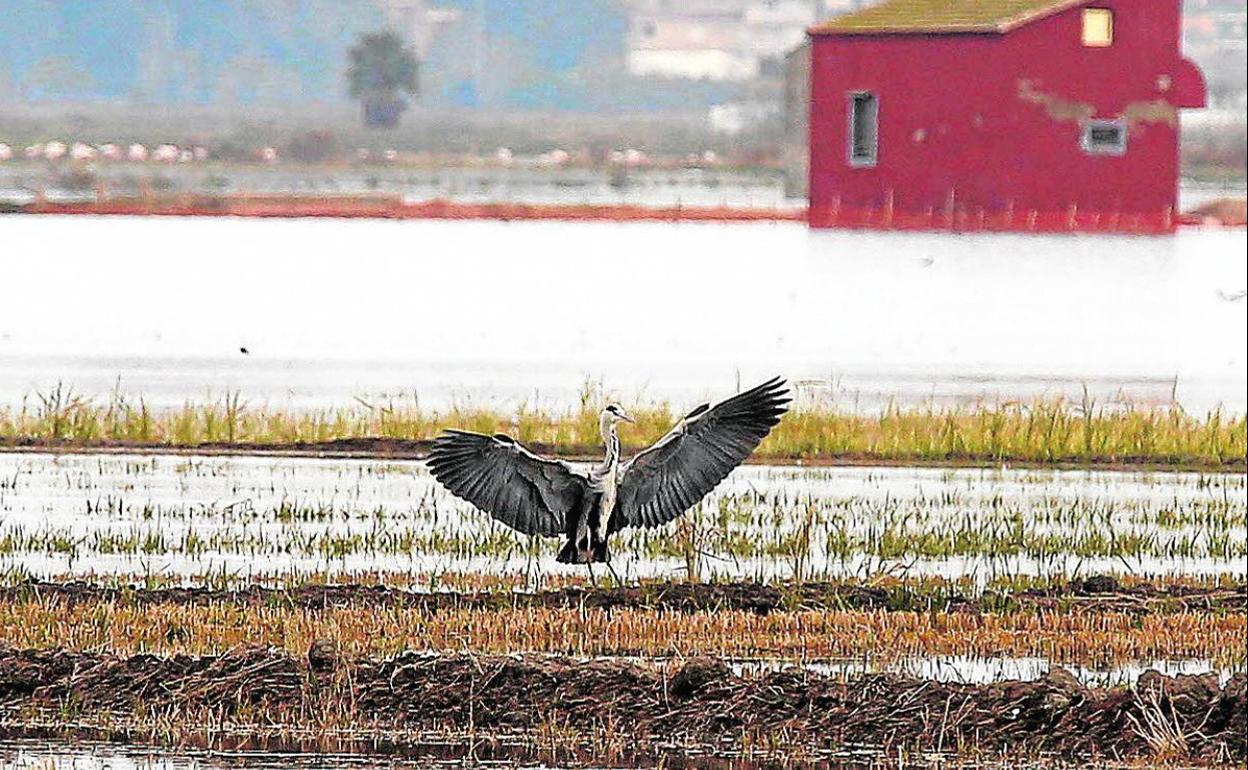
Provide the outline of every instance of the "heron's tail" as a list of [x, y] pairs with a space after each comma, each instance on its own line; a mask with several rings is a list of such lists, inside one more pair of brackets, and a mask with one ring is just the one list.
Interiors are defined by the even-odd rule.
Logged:
[[563, 545], [556, 558], [557, 562], [572, 564], [581, 564], [601, 562], [610, 562], [610, 557], [605, 540], [592, 544], [589, 550], [584, 551], [579, 548], [573, 540], [569, 540]]

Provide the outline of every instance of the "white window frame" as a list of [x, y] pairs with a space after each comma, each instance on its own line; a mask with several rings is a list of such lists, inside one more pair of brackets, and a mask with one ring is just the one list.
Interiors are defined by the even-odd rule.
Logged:
[[[1081, 145], [1084, 152], [1090, 155], [1109, 156], [1121, 156], [1126, 154], [1128, 146], [1128, 125], [1122, 117], [1113, 119], [1090, 119], [1083, 123], [1081, 139]], [[1092, 135], [1096, 129], [1112, 128], [1117, 130], [1120, 138], [1119, 142], [1112, 144], [1093, 142]]]

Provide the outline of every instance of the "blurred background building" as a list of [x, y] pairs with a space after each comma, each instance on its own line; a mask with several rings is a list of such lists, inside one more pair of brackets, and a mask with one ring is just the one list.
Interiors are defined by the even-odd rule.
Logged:
[[[342, 83], [346, 50], [360, 33], [386, 27], [400, 32], [420, 57], [427, 103], [571, 110], [658, 110], [673, 108], [664, 92], [684, 85], [681, 107], [708, 107], [734, 98], [754, 84], [781, 80], [785, 56], [803, 41], [805, 29], [815, 21], [868, 4], [865, 0], [283, 0], [242, 0], [227, 4], [197, 0], [114, 0], [50, 3], [45, 0], [7, 0], [0, 21], [0, 97], [7, 102], [250, 104], [259, 102], [332, 103], [347, 99]], [[1245, 91], [1245, 4], [1240, 0], [1185, 0], [1187, 50], [1209, 76], [1220, 102], [1242, 99]], [[602, 95], [622, 78], [637, 81], [625, 91]], [[698, 88], [697, 83], [734, 84], [730, 87]]]
[[1245, 73], [1248, 69], [1248, 29], [1248, 5], [1241, 0], [1188, 0], [1185, 4], [1184, 32], [1185, 44], [1188, 55], [1200, 64], [1207, 77], [1211, 101], [1217, 107], [1244, 109], [1245, 105]]
[[[675, 157], [712, 151], [740, 163], [780, 167], [793, 117], [786, 126], [786, 72], [811, 23], [868, 4], [869, 0], [280, 0], [96, 0], [5, 0], [0, 20], [0, 142], [14, 148], [42, 142], [203, 145], [212, 157], [253, 157], [256, 143], [281, 150], [313, 131], [332, 136], [335, 151], [458, 152], [546, 152], [557, 146], [595, 159], [631, 148]], [[1186, 52], [1206, 72], [1213, 109], [1200, 130], [1242, 132], [1245, 103], [1245, 7], [1242, 0], [1184, 0]], [[419, 60], [419, 92], [399, 127], [388, 134], [361, 133], [358, 110], [346, 91], [347, 52], [364, 34], [386, 29], [399, 33]], [[1244, 155], [1221, 142], [1220, 155]]]

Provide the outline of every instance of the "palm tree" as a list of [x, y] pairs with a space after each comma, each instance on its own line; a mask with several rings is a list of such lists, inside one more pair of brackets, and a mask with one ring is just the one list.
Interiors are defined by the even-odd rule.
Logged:
[[365, 125], [369, 127], [390, 128], [396, 126], [402, 113], [408, 106], [407, 98], [418, 94], [418, 59], [399, 34], [391, 31], [363, 34], [349, 52], [350, 64], [347, 74], [350, 95], [362, 102]]

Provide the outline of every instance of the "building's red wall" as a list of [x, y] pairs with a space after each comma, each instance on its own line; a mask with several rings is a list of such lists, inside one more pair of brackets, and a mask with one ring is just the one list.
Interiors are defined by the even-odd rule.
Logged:
[[[920, 223], [925, 214], [934, 226], [950, 226], [954, 213], [964, 225], [1007, 215], [1026, 221], [1124, 217], [1168, 223], [1176, 203], [1178, 167], [1178, 106], [1203, 103], [1203, 85], [1195, 68], [1180, 58], [1178, 0], [1090, 0], [1086, 6], [1112, 8], [1115, 18], [1113, 46], [1087, 49], [1081, 42], [1081, 8], [1076, 7], [1002, 35], [890, 35], [814, 36], [811, 115], [810, 218], [813, 225], [853, 224], [864, 216], [881, 225], [881, 217]], [[848, 92], [867, 89], [879, 95], [879, 150], [875, 168], [853, 168], [847, 162]], [[1139, 115], [1129, 123], [1127, 152], [1122, 156], [1087, 155], [1081, 148], [1080, 105], [1090, 105], [1094, 118], [1115, 118], [1127, 112]], [[1161, 88], [1158, 78], [1170, 76], [1171, 88]]]

